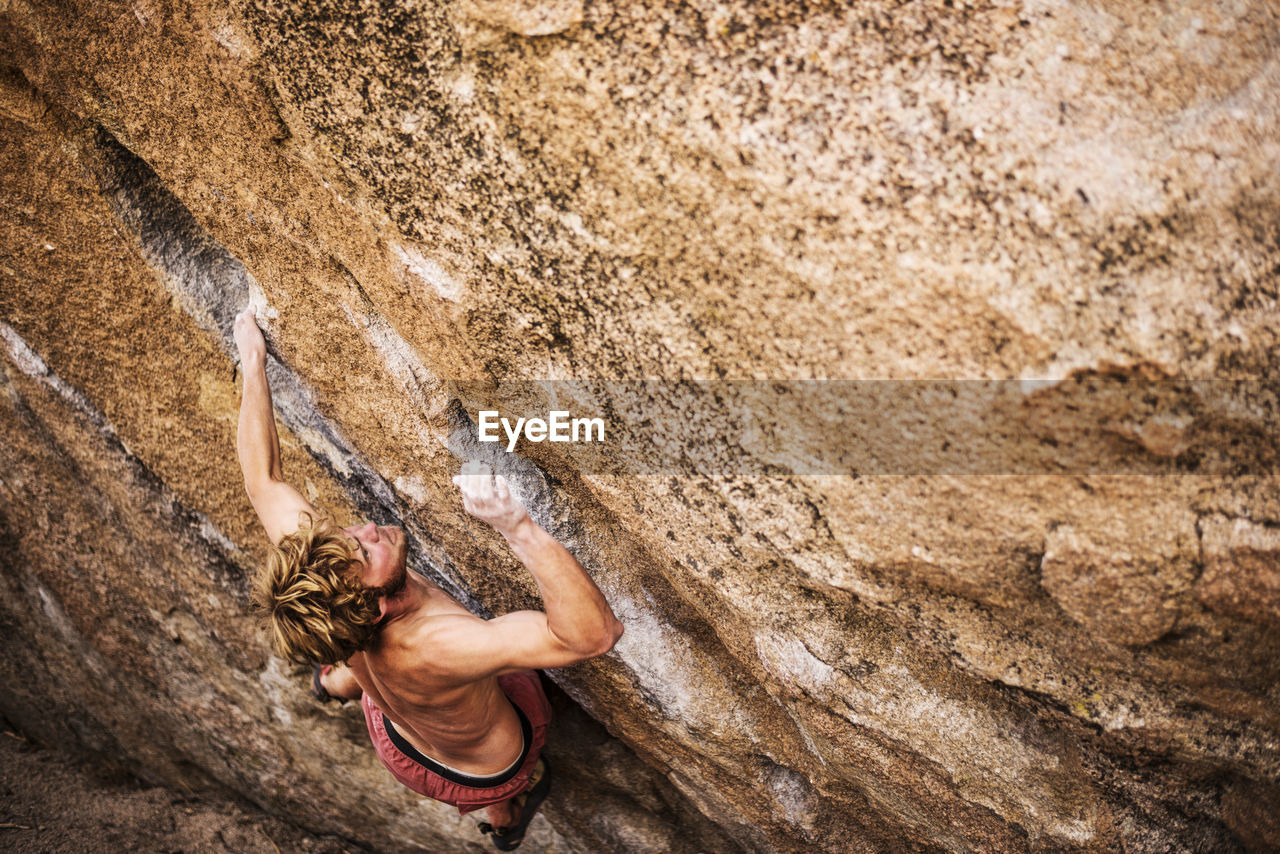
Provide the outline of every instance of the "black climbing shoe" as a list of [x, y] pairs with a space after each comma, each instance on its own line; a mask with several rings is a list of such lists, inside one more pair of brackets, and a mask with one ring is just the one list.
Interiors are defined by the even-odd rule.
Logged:
[[314, 665], [313, 668], [311, 694], [322, 703], [328, 703], [332, 701], [337, 701], [341, 706], [347, 702], [347, 698], [336, 697], [332, 695], [326, 690], [321, 681], [322, 675], [333, 669], [333, 665]]
[[477, 826], [483, 834], [491, 835], [494, 846], [501, 851], [512, 851], [519, 847], [523, 840], [526, 830], [549, 791], [551, 782], [549, 765], [544, 758], [539, 758], [530, 779], [530, 786], [515, 800], [521, 812], [517, 825], [505, 828], [496, 828], [487, 822], [482, 822]]

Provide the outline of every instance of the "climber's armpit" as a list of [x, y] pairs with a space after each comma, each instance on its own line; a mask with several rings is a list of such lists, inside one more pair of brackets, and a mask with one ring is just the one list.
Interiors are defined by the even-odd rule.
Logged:
[[307, 512], [313, 520], [322, 514], [289, 483], [269, 478], [250, 487], [246, 484], [250, 500], [272, 543], [277, 545], [283, 537], [298, 530], [300, 515]]

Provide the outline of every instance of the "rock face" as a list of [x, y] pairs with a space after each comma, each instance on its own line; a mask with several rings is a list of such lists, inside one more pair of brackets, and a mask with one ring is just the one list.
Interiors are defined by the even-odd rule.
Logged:
[[[371, 755], [357, 710], [316, 707], [301, 674], [271, 657], [247, 610], [248, 577], [265, 553], [233, 459], [238, 390], [229, 326], [237, 309], [254, 304], [266, 325], [287, 475], [336, 514], [404, 525], [420, 570], [483, 615], [537, 604], [536, 587], [495, 536], [465, 517], [449, 481], [463, 459], [486, 458], [511, 475], [539, 520], [572, 548], [609, 596], [628, 632], [610, 656], [547, 676], [558, 716], [550, 751], [560, 782], [528, 845], [544, 851], [1267, 850], [1280, 845], [1280, 496], [1276, 493], [1280, 226], [1280, 16], [1272, 3], [1081, 4], [960, 2], [596, 4], [577, 2], [0, 0], [0, 394], [1, 714], [31, 738], [109, 760], [155, 784], [234, 791], [278, 816], [385, 851], [484, 850], [470, 822], [399, 789]], [[612, 437], [601, 446], [477, 441], [480, 410], [526, 415], [561, 408], [604, 417]]]

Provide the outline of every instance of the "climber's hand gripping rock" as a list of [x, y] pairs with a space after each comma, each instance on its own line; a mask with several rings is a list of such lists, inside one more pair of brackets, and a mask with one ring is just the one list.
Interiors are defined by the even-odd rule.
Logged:
[[468, 512], [486, 522], [505, 535], [511, 535], [529, 518], [526, 508], [512, 493], [505, 477], [501, 475], [493, 475], [487, 465], [475, 461], [464, 464], [461, 473], [453, 478], [453, 482], [459, 487], [462, 493], [464, 507]]
[[252, 309], [246, 309], [236, 316], [234, 327], [234, 336], [242, 365], [248, 367], [265, 362], [266, 352], [265, 340], [257, 324], [255, 315]]

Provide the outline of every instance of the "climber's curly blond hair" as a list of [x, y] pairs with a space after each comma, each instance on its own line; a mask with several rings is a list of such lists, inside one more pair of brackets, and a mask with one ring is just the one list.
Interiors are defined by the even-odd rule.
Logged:
[[258, 575], [254, 587], [254, 604], [259, 608], [276, 651], [287, 660], [300, 664], [333, 664], [345, 661], [368, 644], [377, 630], [380, 590], [362, 585], [360, 563], [355, 560], [351, 536], [340, 529], [325, 514], [314, 518], [303, 512], [297, 532], [285, 536], [270, 552], [265, 570]]

